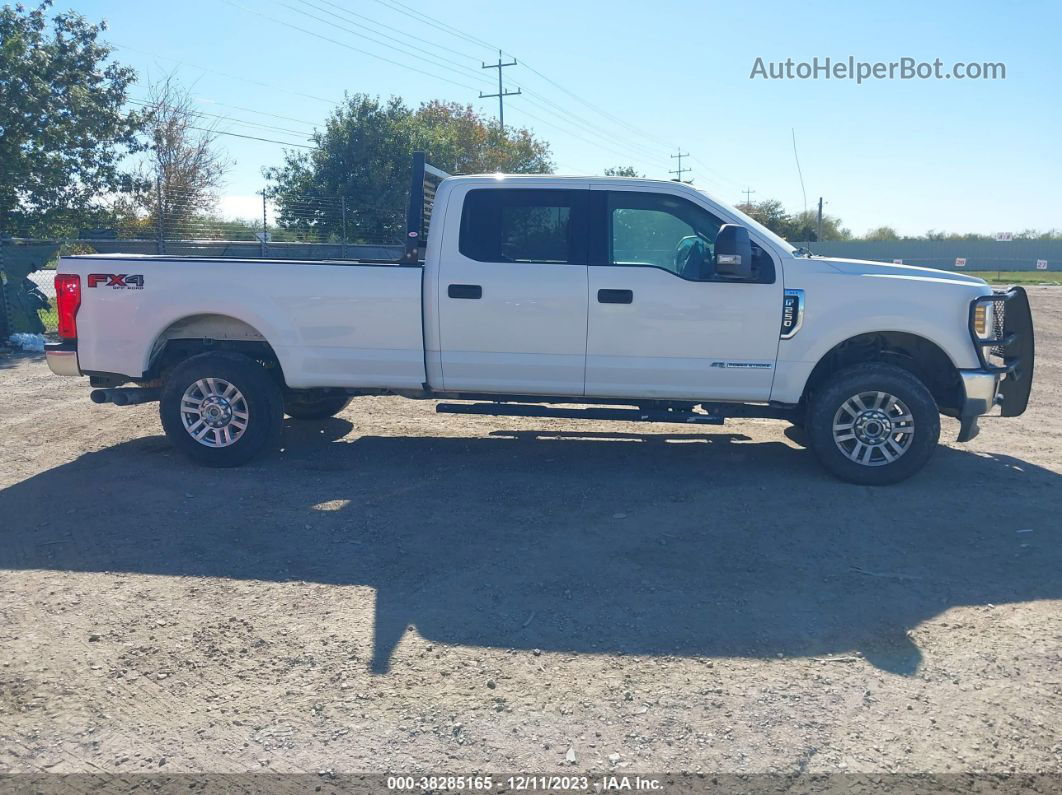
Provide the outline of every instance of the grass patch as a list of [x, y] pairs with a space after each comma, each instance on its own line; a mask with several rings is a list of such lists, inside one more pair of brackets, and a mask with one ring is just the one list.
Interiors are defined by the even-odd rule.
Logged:
[[54, 334], [57, 330], [57, 311], [54, 305], [54, 299], [51, 299], [53, 303], [51, 310], [40, 310], [38, 314], [41, 320], [44, 325], [46, 334]]
[[1003, 285], [1013, 284], [1020, 285], [1062, 285], [1062, 273], [1051, 273], [1043, 271], [972, 271], [968, 272], [955, 270], [964, 274], [981, 278], [992, 284]]

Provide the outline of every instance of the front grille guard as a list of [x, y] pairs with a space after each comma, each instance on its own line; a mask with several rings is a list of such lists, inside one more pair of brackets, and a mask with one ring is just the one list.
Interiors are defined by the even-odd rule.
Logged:
[[[975, 346], [981, 366], [985, 369], [995, 373], [1006, 374], [1012, 373], [1021, 363], [1018, 357], [1008, 356], [1008, 350], [1014, 346], [1018, 339], [1017, 333], [1007, 331], [1006, 322], [1006, 304], [1017, 296], [1019, 288], [1012, 288], [1006, 291], [997, 291], [990, 295], [978, 297], [971, 302], [969, 312], [969, 331]], [[993, 337], [983, 340], [976, 334], [974, 322], [976, 307], [981, 304], [992, 304], [994, 309]], [[989, 355], [1003, 360], [1003, 365], [995, 365], [989, 359]]]

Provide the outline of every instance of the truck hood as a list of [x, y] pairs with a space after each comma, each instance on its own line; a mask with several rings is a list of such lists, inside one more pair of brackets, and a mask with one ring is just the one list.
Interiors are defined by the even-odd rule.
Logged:
[[873, 276], [921, 281], [947, 282], [969, 286], [987, 286], [987, 282], [980, 278], [954, 272], [922, 267], [862, 260], [853, 260], [814, 256], [811, 260], [825, 263], [838, 272], [850, 275], [858, 275]]

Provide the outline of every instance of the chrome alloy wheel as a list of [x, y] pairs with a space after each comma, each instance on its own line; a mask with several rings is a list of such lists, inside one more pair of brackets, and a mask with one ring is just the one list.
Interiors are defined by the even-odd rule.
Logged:
[[844, 402], [834, 415], [833, 424], [833, 438], [839, 450], [849, 459], [863, 466], [880, 466], [892, 463], [906, 453], [911, 446], [914, 432], [914, 419], [908, 407], [896, 396], [880, 391], [867, 391], [853, 396]]
[[185, 429], [198, 443], [211, 448], [221, 448], [230, 446], [238, 441], [247, 429], [249, 418], [249, 409], [246, 399], [234, 385], [220, 378], [204, 378], [196, 381], [185, 390], [181, 402], [181, 417]]

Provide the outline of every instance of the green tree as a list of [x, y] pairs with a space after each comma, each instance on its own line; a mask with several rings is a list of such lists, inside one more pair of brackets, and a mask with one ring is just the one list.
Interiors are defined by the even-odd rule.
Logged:
[[412, 151], [424, 150], [432, 164], [454, 174], [503, 172], [510, 173], [550, 173], [553, 166], [549, 146], [525, 129], [506, 127], [503, 131], [468, 106], [434, 101], [411, 110], [397, 96], [385, 101], [362, 94], [349, 95], [325, 122], [324, 129], [314, 134], [314, 151], [286, 151], [284, 165], [264, 170], [271, 183], [270, 194], [276, 201], [279, 225], [319, 240], [337, 236], [342, 228], [341, 196], [347, 203], [347, 239], [371, 242], [399, 240], [402, 233]]
[[149, 86], [144, 130], [148, 151], [137, 171], [142, 189], [134, 196], [133, 205], [136, 215], [150, 222], [152, 228], [158, 229], [158, 215], [161, 210], [163, 235], [168, 238], [197, 237], [203, 229], [201, 216], [210, 216], [217, 205], [217, 194], [232, 163], [217, 148], [216, 122], [212, 122], [197, 111], [191, 93], [171, 74]]
[[864, 235], [863, 239], [870, 241], [895, 241], [901, 239], [896, 230], [888, 226], [881, 226], [870, 230]]
[[604, 169], [603, 176], [619, 177], [627, 177], [644, 178], [644, 174], [640, 174], [633, 166], [619, 166], [617, 167], [611, 167]]
[[136, 137], [143, 120], [139, 113], [123, 111], [129, 85], [136, 79], [134, 70], [110, 61], [112, 49], [98, 40], [106, 24], [92, 24], [75, 12], [61, 12], [48, 19], [49, 0], [31, 10], [7, 4], [0, 9], [0, 234], [48, 235], [53, 236], [73, 234], [80, 225], [94, 223], [105, 211], [102, 196], [131, 187], [132, 177], [119, 168], [123, 157], [142, 148]]
[[848, 240], [852, 238], [851, 230], [843, 227], [839, 218], [827, 214], [823, 215], [821, 225], [821, 239], [819, 235], [819, 221], [816, 211], [804, 211], [793, 214], [788, 213], [778, 199], [766, 199], [760, 202], [739, 204], [738, 208], [786, 240], [793, 242], [824, 240]]
[[807, 240], [814, 241], [840, 241], [852, 239], [852, 234], [850, 230], [841, 226], [841, 219], [824, 213], [821, 222], [821, 235], [817, 212], [809, 210], [796, 213], [791, 219], [785, 237], [791, 241]]
[[790, 218], [781, 202], [775, 199], [767, 199], [760, 202], [740, 204], [738, 208], [774, 232], [784, 237], [789, 228]]

